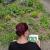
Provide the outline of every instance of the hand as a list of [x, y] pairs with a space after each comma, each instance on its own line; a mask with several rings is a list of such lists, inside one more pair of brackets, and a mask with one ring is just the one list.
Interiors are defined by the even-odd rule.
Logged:
[[39, 47], [40, 47], [40, 40], [37, 40], [36, 42]]

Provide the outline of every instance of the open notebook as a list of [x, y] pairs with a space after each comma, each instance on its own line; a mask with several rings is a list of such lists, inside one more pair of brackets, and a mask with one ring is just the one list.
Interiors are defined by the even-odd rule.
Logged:
[[28, 41], [33, 42], [39, 41], [38, 40], [38, 35], [32, 34], [30, 36], [29, 34]]

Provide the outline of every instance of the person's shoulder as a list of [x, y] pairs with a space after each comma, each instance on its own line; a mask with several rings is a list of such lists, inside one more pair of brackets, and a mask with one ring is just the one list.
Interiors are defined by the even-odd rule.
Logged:
[[29, 42], [32, 47], [35, 47], [35, 49], [40, 50], [42, 49], [36, 44], [38, 43], [35, 42]]
[[9, 45], [8, 50], [13, 50], [13, 47], [16, 45], [14, 41], [10, 42]]
[[11, 46], [17, 44], [15, 43], [17, 42], [14, 41], [10, 42], [10, 44]]

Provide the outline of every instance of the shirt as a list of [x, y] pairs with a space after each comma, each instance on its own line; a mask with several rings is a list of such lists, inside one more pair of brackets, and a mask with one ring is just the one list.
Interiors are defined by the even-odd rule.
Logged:
[[22, 44], [20, 44], [16, 42], [11, 42], [9, 46], [8, 50], [41, 50], [39, 46], [37, 44], [33, 42], [29, 42]]

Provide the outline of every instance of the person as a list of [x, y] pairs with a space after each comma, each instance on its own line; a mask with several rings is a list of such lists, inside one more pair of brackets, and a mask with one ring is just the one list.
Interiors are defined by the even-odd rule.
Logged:
[[18, 35], [18, 39], [16, 41], [12, 42], [10, 42], [10, 44], [8, 48], [8, 50], [41, 50], [41, 49], [37, 44], [36, 42], [30, 42], [28, 41], [28, 37], [30, 34], [30, 32], [28, 30], [28, 25], [25, 23], [20, 23], [16, 25], [16, 34]]

